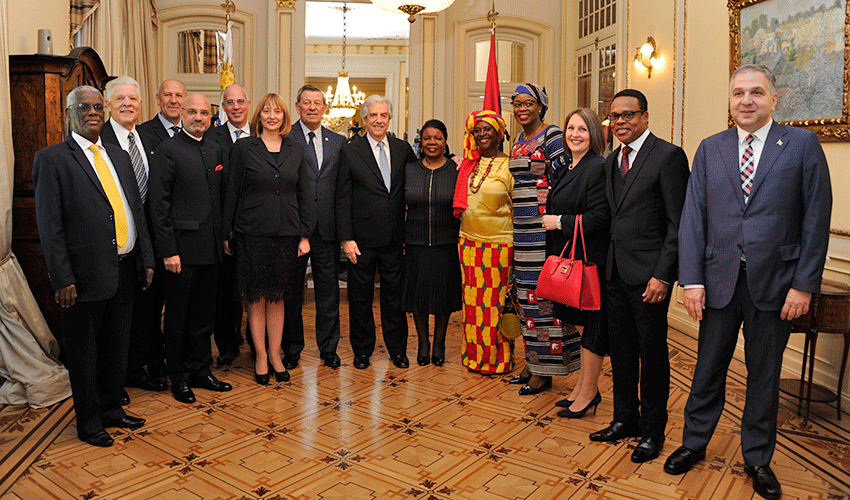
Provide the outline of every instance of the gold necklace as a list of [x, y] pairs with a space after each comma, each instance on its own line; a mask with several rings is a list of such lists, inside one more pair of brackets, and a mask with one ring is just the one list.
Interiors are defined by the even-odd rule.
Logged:
[[481, 161], [480, 160], [477, 162], [470, 175], [469, 182], [469, 187], [472, 193], [474, 194], [478, 192], [491, 169], [495, 159], [495, 156], [490, 158], [490, 161], [487, 168], [480, 179], [477, 186], [473, 185], [475, 184], [474, 179], [478, 172]]

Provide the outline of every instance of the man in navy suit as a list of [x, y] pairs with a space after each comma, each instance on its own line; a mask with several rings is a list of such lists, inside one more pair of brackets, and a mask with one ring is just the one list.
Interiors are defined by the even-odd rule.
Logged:
[[778, 100], [773, 74], [764, 66], [743, 65], [733, 73], [730, 85], [730, 114], [738, 126], [702, 140], [695, 157], [680, 229], [680, 284], [684, 286], [683, 302], [691, 318], [700, 322], [698, 356], [690, 395], [686, 405], [683, 445], [668, 458], [663, 469], [670, 474], [682, 474], [703, 458], [724, 406], [726, 373], [743, 323], [747, 372], [747, 391], [741, 431], [741, 445], [746, 471], [753, 479], [754, 491], [765, 498], [780, 498], [781, 486], [769, 467], [776, 441], [779, 381], [783, 354], [794, 319], [807, 313], [812, 294], [819, 293], [828, 243], [832, 196], [827, 162], [815, 133], [774, 122], [771, 116]]
[[[129, 154], [140, 193], [147, 227], [152, 228], [149, 205], [147, 201], [148, 182], [155, 141], [151, 136], [135, 127], [140, 113], [142, 99], [139, 83], [129, 76], [120, 76], [106, 84], [105, 103], [110, 112], [110, 118], [101, 130], [100, 136], [103, 142], [119, 146]], [[145, 370], [144, 365], [161, 363], [164, 356], [164, 340], [161, 328], [162, 310], [164, 299], [164, 291], [162, 287], [162, 272], [156, 272], [152, 284], [145, 290], [137, 290], [134, 305], [125, 385], [151, 391], [162, 391], [167, 389], [168, 385], [157, 377], [150, 376]], [[129, 403], [129, 397], [125, 395], [125, 401]]]
[[633, 436], [642, 438], [632, 453], [631, 460], [638, 464], [658, 457], [665, 439], [670, 376], [667, 340], [668, 325], [667, 316], [670, 298], [669, 288], [677, 279], [677, 247], [678, 229], [689, 171], [686, 155], [682, 149], [657, 137], [648, 130], [649, 116], [646, 97], [638, 90], [624, 89], [616, 94], [612, 100], [609, 117], [614, 133], [623, 145], [605, 160], [606, 193], [612, 212], [611, 238], [606, 269], [607, 288], [606, 299], [610, 353], [613, 376], [614, 420], [608, 427], [589, 436], [592, 441], [614, 441]]
[[[298, 258], [299, 283], [303, 283], [306, 272], [308, 256], [311, 264], [316, 306], [316, 339], [321, 358], [326, 366], [335, 368], [340, 366], [340, 359], [336, 352], [340, 334], [339, 299], [339, 278], [340, 244], [336, 237], [336, 225], [335, 204], [337, 175], [341, 149], [345, 143], [344, 137], [322, 126], [321, 119], [327, 108], [324, 94], [315, 86], [305, 85], [298, 91], [295, 108], [301, 118], [292, 125], [291, 137], [305, 147], [312, 200], [315, 206], [310, 244], [311, 253]], [[304, 289], [299, 287], [296, 298], [286, 303], [283, 337], [285, 354], [284, 363], [287, 369], [296, 368], [304, 342], [304, 335], [302, 311]]]
[[383, 96], [370, 95], [361, 107], [361, 114], [368, 134], [343, 146], [337, 181], [337, 234], [348, 260], [348, 289], [350, 324], [350, 340], [355, 355], [354, 366], [359, 369], [367, 368], [376, 343], [375, 323], [372, 310], [376, 267], [380, 275], [380, 293], [382, 328], [385, 345], [394, 364], [401, 369], [410, 366], [406, 353], [408, 334], [406, 316], [402, 308], [401, 299], [405, 207], [404, 198], [405, 166], [416, 158], [409, 144], [387, 134], [392, 113], [391, 102]]
[[77, 434], [80, 439], [97, 446], [110, 446], [114, 441], [103, 427], [139, 428], [146, 422], [142, 419], [128, 416], [121, 406], [135, 288], [148, 287], [153, 274], [153, 254], [143, 213], [139, 191], [128, 154], [117, 146], [102, 143], [99, 136], [104, 120], [104, 103], [99, 89], [82, 85], [71, 91], [67, 97], [66, 112], [72, 133], [65, 142], [42, 149], [35, 154], [32, 176], [34, 184], [37, 224], [50, 280], [62, 312], [62, 326], [77, 423]]
[[[216, 305], [214, 339], [219, 352], [217, 359], [218, 365], [230, 365], [239, 354], [239, 346], [242, 342], [241, 329], [243, 310], [236, 288], [236, 259], [234, 255], [224, 254], [220, 269]], [[221, 105], [228, 119], [225, 123], [206, 132], [204, 137], [219, 144], [228, 161], [236, 139], [250, 137], [249, 113], [251, 103], [244, 88], [236, 83], [225, 88]], [[250, 340], [250, 332], [246, 335]]]
[[155, 141], [154, 148], [164, 141], [176, 135], [182, 129], [181, 114], [182, 107], [186, 92], [185, 86], [181, 81], [174, 79], [167, 79], [161, 83], [155, 96], [160, 111], [151, 119], [139, 125], [139, 129], [149, 134]]

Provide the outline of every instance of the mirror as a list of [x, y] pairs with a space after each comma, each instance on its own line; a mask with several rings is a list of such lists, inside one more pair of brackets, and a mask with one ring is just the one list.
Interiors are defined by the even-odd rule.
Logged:
[[221, 65], [224, 46], [225, 33], [217, 30], [186, 30], [178, 33], [178, 72], [200, 74], [218, 73]]

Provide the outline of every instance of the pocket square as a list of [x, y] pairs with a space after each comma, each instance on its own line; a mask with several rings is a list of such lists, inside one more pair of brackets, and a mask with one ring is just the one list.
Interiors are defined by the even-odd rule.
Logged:
[[220, 163], [219, 165], [215, 167], [215, 171], [219, 171], [223, 170], [223, 167]]

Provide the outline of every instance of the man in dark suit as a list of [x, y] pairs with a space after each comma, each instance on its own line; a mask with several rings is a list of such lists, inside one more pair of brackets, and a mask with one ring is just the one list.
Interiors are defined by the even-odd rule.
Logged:
[[[129, 154], [140, 193], [147, 227], [152, 228], [149, 205], [147, 201], [148, 182], [155, 140], [150, 136], [136, 127], [141, 105], [141, 95], [139, 83], [129, 76], [121, 76], [107, 83], [105, 94], [105, 103], [110, 112], [110, 119], [101, 130], [100, 136], [103, 142], [119, 146]], [[164, 298], [164, 291], [162, 287], [162, 272], [156, 272], [152, 284], [145, 290], [137, 289], [134, 302], [127, 370], [125, 385], [151, 391], [162, 391], [167, 389], [168, 385], [157, 377], [150, 377], [144, 367], [158, 358], [159, 362], [164, 358], [164, 341], [160, 325]]]
[[[214, 337], [219, 353], [217, 359], [218, 365], [230, 365], [238, 355], [241, 342], [241, 328], [243, 312], [240, 299], [236, 290], [236, 257], [225, 253], [220, 269], [216, 302], [216, 314], [214, 330]], [[229, 159], [234, 142], [238, 139], [250, 136], [249, 114], [251, 103], [243, 86], [232, 84], [223, 91], [222, 107], [227, 117], [227, 122], [208, 131], [205, 135], [207, 140], [212, 140], [220, 145], [225, 155]]]
[[700, 322], [698, 359], [685, 411], [684, 444], [667, 459], [664, 470], [672, 475], [684, 473], [705, 456], [705, 451], [724, 407], [726, 373], [737, 343], [742, 322], [747, 373], [747, 391], [741, 429], [741, 445], [746, 471], [753, 479], [754, 491], [765, 498], [780, 498], [782, 488], [769, 466], [776, 443], [778, 395], [782, 358], [794, 319], [807, 313], [812, 293], [818, 294], [828, 245], [832, 197], [827, 161], [815, 133], [774, 122], [771, 117], [778, 100], [773, 74], [764, 66], [744, 65], [733, 73], [730, 85], [729, 111], [737, 126], [703, 140], [695, 155], [680, 231], [680, 284], [684, 285], [683, 302], [691, 318]]
[[160, 108], [160, 112], [150, 120], [139, 125], [138, 128], [153, 137], [155, 141], [154, 148], [162, 142], [174, 136], [182, 129], [181, 116], [181, 111], [186, 91], [184, 84], [177, 79], [169, 79], [162, 82], [159, 87], [156, 96], [157, 104]]
[[149, 286], [153, 273], [153, 255], [138, 188], [129, 156], [118, 147], [100, 142], [99, 134], [104, 122], [103, 98], [98, 90], [88, 85], [71, 90], [67, 98], [66, 111], [72, 133], [66, 141], [38, 151], [35, 156], [32, 176], [34, 184], [37, 224], [50, 280], [62, 312], [62, 326], [76, 416], [78, 437], [92, 445], [109, 447], [114, 441], [103, 427], [139, 428], [145, 420], [128, 416], [120, 405], [126, 367], [134, 289]]
[[154, 159], [154, 175], [150, 182], [151, 204], [157, 243], [165, 268], [165, 309], [164, 328], [168, 371], [174, 396], [179, 402], [192, 403], [195, 399], [191, 386], [216, 391], [229, 391], [233, 387], [216, 379], [211, 372], [211, 335], [214, 322], [216, 289], [219, 265], [223, 255], [222, 204], [222, 177], [226, 161], [222, 150], [215, 142], [204, 139], [204, 133], [209, 127], [212, 115], [208, 99], [200, 94], [192, 94], [186, 97], [182, 114], [183, 130], [174, 137], [164, 142], [157, 148]]
[[368, 134], [364, 137], [355, 139], [343, 147], [337, 181], [337, 234], [348, 260], [348, 289], [350, 324], [350, 340], [355, 355], [354, 366], [359, 369], [367, 368], [376, 342], [374, 318], [372, 310], [376, 266], [380, 276], [381, 319], [384, 341], [393, 362], [398, 368], [408, 368], [409, 362], [406, 353], [408, 331], [406, 317], [401, 304], [401, 290], [405, 211], [404, 194], [405, 165], [416, 158], [410, 145], [386, 134], [392, 114], [391, 102], [383, 96], [373, 95], [367, 98], [361, 108], [361, 114]]
[[[324, 94], [315, 86], [305, 85], [298, 91], [295, 108], [301, 118], [292, 126], [291, 137], [305, 147], [310, 182], [311, 198], [315, 206], [310, 239], [310, 253], [298, 258], [299, 283], [303, 283], [309, 257], [314, 285], [316, 309], [315, 334], [321, 358], [326, 366], [335, 368], [340, 366], [340, 359], [336, 352], [340, 334], [339, 299], [339, 278], [340, 244], [336, 237], [336, 222], [335, 205], [337, 174], [341, 151], [346, 139], [321, 125], [322, 116], [327, 109]], [[286, 302], [285, 320], [283, 336], [286, 368], [291, 369], [297, 366], [301, 351], [304, 347], [304, 334], [302, 310], [304, 298], [304, 288], [299, 288], [296, 298]]]
[[681, 148], [655, 137], [648, 129], [649, 115], [645, 96], [639, 91], [627, 88], [614, 95], [608, 118], [615, 134], [622, 144], [605, 160], [606, 193], [612, 212], [612, 225], [606, 272], [607, 287], [606, 300], [611, 364], [613, 373], [614, 421], [606, 428], [589, 436], [594, 441], [614, 441], [629, 437], [642, 437], [631, 457], [633, 462], [640, 463], [656, 458], [664, 444], [670, 376], [667, 340], [668, 325], [667, 314], [670, 298], [669, 288], [677, 279], [677, 245], [678, 229], [689, 171], [686, 155]]

